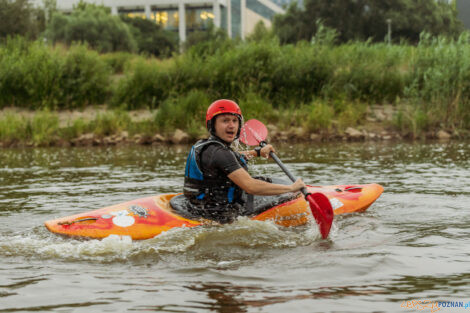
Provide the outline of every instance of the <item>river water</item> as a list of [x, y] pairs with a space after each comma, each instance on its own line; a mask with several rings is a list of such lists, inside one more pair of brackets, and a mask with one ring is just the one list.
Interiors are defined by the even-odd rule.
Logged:
[[[433, 312], [470, 312], [470, 308], [431, 307], [431, 303], [447, 301], [466, 304], [470, 301], [470, 146], [468, 142], [434, 143], [346, 143], [278, 145], [279, 155], [293, 172], [312, 185], [380, 183], [385, 189], [384, 193], [366, 212], [337, 216], [329, 240], [321, 240], [316, 227], [283, 228], [268, 222], [258, 222], [242, 219], [231, 225], [216, 227], [175, 229], [149, 240], [134, 242], [125, 238], [107, 238], [103, 240], [78, 240], [50, 234], [43, 225], [44, 221], [155, 194], [181, 191], [185, 159], [189, 147], [130, 147], [15, 149], [0, 149], [0, 312], [50, 311], [55, 312], [125, 312], [129, 311], [186, 312]], [[284, 173], [272, 162], [258, 161], [251, 166], [254, 174], [283, 177]]]

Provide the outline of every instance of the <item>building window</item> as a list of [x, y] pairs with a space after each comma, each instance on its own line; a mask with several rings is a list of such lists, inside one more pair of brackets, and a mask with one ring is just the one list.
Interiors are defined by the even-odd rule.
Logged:
[[195, 8], [187, 7], [186, 12], [186, 27], [188, 31], [192, 31], [203, 30], [208, 28], [209, 23], [214, 23], [214, 16], [212, 8]]
[[145, 13], [141, 12], [130, 12], [126, 14], [128, 17], [133, 18], [139, 18], [146, 19], [146, 17]]
[[[207, 29], [210, 23], [214, 23], [214, 18], [215, 18], [212, 7], [190, 7], [186, 6], [185, 12], [186, 26], [186, 30], [189, 32]], [[177, 8], [159, 8], [151, 7], [150, 19], [162, 27], [164, 30], [177, 31], [179, 27], [179, 13]], [[145, 19], [147, 17], [143, 9], [120, 9], [120, 13], [133, 18], [141, 18]], [[227, 13], [221, 11], [222, 16]], [[225, 21], [226, 18], [221, 17]]]
[[176, 31], [178, 30], [179, 22], [179, 17], [177, 9], [161, 9], [157, 10], [153, 10], [151, 15], [153, 20], [158, 24], [164, 29], [169, 30]]

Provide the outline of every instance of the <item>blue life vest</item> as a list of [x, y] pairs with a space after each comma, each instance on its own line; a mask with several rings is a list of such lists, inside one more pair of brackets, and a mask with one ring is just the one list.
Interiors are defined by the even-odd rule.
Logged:
[[199, 205], [217, 206], [221, 206], [236, 202], [241, 204], [243, 203], [242, 196], [243, 190], [235, 184], [225, 175], [221, 177], [207, 177], [201, 169], [201, 153], [210, 145], [219, 145], [233, 154], [243, 168], [247, 169], [247, 165], [244, 156], [236, 152], [216, 138], [211, 136], [210, 138], [198, 141], [191, 149], [187, 158], [185, 171], [184, 190], [184, 195], [189, 199], [191, 203]]

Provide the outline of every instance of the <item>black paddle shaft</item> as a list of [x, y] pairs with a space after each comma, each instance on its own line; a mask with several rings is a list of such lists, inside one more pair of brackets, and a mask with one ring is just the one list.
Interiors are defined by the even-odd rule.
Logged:
[[[296, 179], [283, 163], [277, 156], [274, 152], [271, 151], [269, 154], [271, 157], [280, 167], [293, 183], [294, 181], [295, 183]], [[304, 186], [301, 190], [301, 191], [305, 197], [306, 196], [308, 195], [308, 192]], [[264, 141], [263, 141], [258, 144], [262, 147], [266, 146], [268, 144]]]

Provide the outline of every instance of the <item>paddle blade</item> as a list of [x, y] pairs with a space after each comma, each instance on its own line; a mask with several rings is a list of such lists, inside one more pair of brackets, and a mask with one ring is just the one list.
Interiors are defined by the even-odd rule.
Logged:
[[315, 219], [319, 226], [319, 229], [323, 239], [327, 238], [330, 231], [333, 220], [334, 215], [332, 207], [330, 202], [324, 194], [320, 193], [315, 193], [306, 195], [306, 200], [308, 201], [310, 208]]
[[268, 131], [265, 125], [261, 122], [255, 119], [251, 119], [244, 124], [241, 130], [240, 135], [240, 141], [245, 144], [251, 146], [256, 146], [266, 139]]

